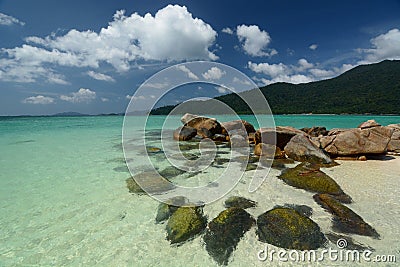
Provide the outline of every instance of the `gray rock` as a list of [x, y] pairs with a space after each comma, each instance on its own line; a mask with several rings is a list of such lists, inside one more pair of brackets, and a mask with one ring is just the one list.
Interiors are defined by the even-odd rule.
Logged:
[[291, 139], [285, 147], [284, 150], [287, 156], [292, 159], [298, 161], [305, 162], [304, 161], [313, 163], [328, 164], [333, 163], [329, 156], [326, 155], [321, 149], [317, 147], [311, 142], [307, 136], [303, 135], [296, 135]]

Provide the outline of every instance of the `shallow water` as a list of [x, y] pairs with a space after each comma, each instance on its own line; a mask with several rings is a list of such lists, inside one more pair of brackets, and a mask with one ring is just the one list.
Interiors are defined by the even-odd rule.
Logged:
[[[77, 117], [65, 118], [33, 117], [0, 119], [0, 211], [0, 266], [54, 265], [83, 266], [95, 265], [108, 266], [216, 266], [214, 262], [205, 250], [201, 236], [178, 247], [170, 245], [166, 239], [165, 224], [155, 224], [154, 220], [158, 202], [150, 197], [129, 194], [124, 181], [129, 177], [123, 158], [121, 138], [122, 117]], [[374, 254], [387, 254], [396, 255], [399, 262], [400, 215], [399, 186], [400, 158], [386, 161], [370, 160], [366, 162], [340, 161], [341, 166], [323, 170], [338, 182], [344, 191], [353, 198], [354, 203], [347, 205], [378, 231], [381, 236], [379, 240], [351, 234], [354, 240], [375, 249]], [[291, 187], [276, 178], [280, 171], [272, 169], [265, 183], [254, 194], [247, 191], [252, 171], [246, 172], [243, 178], [229, 195], [242, 195], [258, 202], [258, 207], [247, 210], [255, 217], [277, 205], [292, 204], [309, 205], [313, 210], [312, 219], [318, 223], [324, 233], [331, 232], [331, 216], [312, 200], [312, 193]], [[354, 127], [372, 117], [354, 116], [276, 116], [276, 125], [291, 125], [295, 127], [325, 126], [329, 128], [344, 127]], [[253, 227], [239, 243], [231, 258], [229, 266], [271, 266], [269, 261], [262, 262], [257, 259], [257, 252], [265, 247], [264, 243], [258, 242]], [[210, 221], [223, 210], [223, 203], [227, 196], [203, 208]], [[383, 125], [400, 122], [400, 117], [374, 117]], [[156, 117], [147, 124], [151, 131], [160, 128], [161, 117]], [[175, 178], [181, 182], [204, 182], [200, 175], [189, 179]], [[141, 171], [141, 155], [131, 159]], [[326, 260], [321, 265], [344, 265], [343, 263]], [[219, 173], [220, 168], [209, 168], [208, 175]], [[160, 169], [168, 165], [159, 158]], [[271, 265], [288, 265], [276, 260]], [[150, 144], [157, 145], [157, 141], [149, 140]], [[230, 118], [217, 118], [223, 121]], [[141, 121], [145, 117], [136, 117]], [[271, 249], [276, 247], [268, 245]]]

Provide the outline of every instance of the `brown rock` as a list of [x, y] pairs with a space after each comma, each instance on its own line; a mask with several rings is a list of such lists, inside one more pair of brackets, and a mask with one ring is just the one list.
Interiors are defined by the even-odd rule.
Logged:
[[262, 157], [273, 159], [273, 158], [278, 159], [280, 159], [285, 158], [285, 154], [280, 148], [273, 145], [262, 143], [258, 143], [254, 148], [254, 154], [258, 156], [264, 156]]
[[304, 162], [304, 161], [313, 163], [328, 164], [333, 163], [329, 156], [326, 155], [322, 150], [317, 147], [311, 142], [307, 136], [303, 135], [296, 135], [291, 139], [285, 147], [284, 150], [287, 156], [292, 159], [298, 161]]
[[173, 136], [174, 140], [182, 141], [186, 141], [191, 139], [196, 136], [197, 133], [196, 129], [193, 128], [188, 126], [182, 126], [178, 128], [173, 132]]
[[395, 152], [399, 153], [400, 151], [400, 124], [392, 124], [387, 126], [387, 127], [393, 129], [393, 133], [389, 142], [387, 149], [388, 152]]
[[260, 128], [260, 129], [256, 131], [255, 137], [256, 141], [256, 144], [261, 143], [271, 144], [275, 145], [281, 149], [282, 151], [286, 145], [290, 140], [293, 137], [297, 134], [307, 135], [302, 131], [289, 126], [278, 126], [274, 128]]
[[220, 124], [217, 120], [213, 118], [203, 117], [196, 117], [185, 123], [185, 126], [193, 127], [194, 128], [198, 131], [200, 131], [204, 132], [203, 128], [207, 130], [213, 135], [217, 134], [221, 134], [222, 128]]
[[239, 130], [241, 129], [246, 130], [246, 131], [248, 134], [253, 133], [257, 132], [256, 131], [253, 125], [248, 122], [244, 120], [233, 120], [235, 121], [230, 121], [222, 123], [221, 122], [222, 130], [222, 134], [223, 134], [227, 135], [228, 133], [229, 132], [233, 130]]
[[356, 128], [367, 129], [365, 128], [370, 128], [380, 126], [382, 125], [378, 124], [375, 120], [369, 120], [367, 121], [362, 123]]
[[328, 132], [325, 127], [313, 126], [315, 127], [309, 128], [304, 128], [300, 129], [309, 135], [313, 137], [317, 137], [321, 135], [324, 136], [325, 136], [329, 133]]

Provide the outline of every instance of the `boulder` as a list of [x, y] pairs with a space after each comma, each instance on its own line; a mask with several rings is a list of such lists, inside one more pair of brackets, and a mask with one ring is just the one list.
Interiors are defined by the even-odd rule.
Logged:
[[286, 145], [290, 140], [293, 137], [297, 134], [301, 134], [305, 135], [307, 134], [302, 131], [288, 126], [278, 126], [274, 128], [260, 128], [260, 129], [256, 131], [255, 136], [256, 144], [261, 143], [271, 144], [275, 145], [281, 149], [282, 151]]
[[257, 132], [256, 131], [253, 125], [248, 122], [244, 120], [233, 120], [235, 121], [230, 121], [221, 123], [222, 129], [222, 134], [227, 135], [229, 134], [227, 133], [233, 130], [242, 130], [240, 129], [246, 130], [246, 131], [248, 134], [253, 133]]
[[256, 207], [257, 205], [258, 204], [254, 201], [247, 199], [243, 197], [237, 196], [231, 196], [225, 201], [224, 205], [226, 208], [235, 207], [244, 209]]
[[400, 124], [392, 124], [387, 126], [388, 128], [392, 128], [393, 129], [393, 133], [387, 147], [387, 151], [389, 152], [393, 152], [400, 153]]
[[312, 220], [306, 216], [301, 214], [294, 209], [282, 207], [278, 207], [264, 213], [259, 216], [257, 220], [257, 230], [256, 232], [260, 241], [264, 242], [283, 248], [301, 250], [314, 250], [320, 248], [325, 244], [326, 240], [318, 225]]
[[173, 132], [173, 136], [174, 140], [182, 141], [186, 141], [190, 140], [197, 135], [197, 130], [192, 127], [186, 126], [182, 126], [178, 128]]
[[[129, 192], [134, 193], [143, 194], [145, 193], [144, 188], [147, 193], [154, 194], [159, 194], [164, 193], [175, 188], [175, 186], [167, 180], [162, 177], [155, 171], [146, 171], [137, 174], [127, 179], [126, 182]], [[136, 181], [139, 181], [140, 185]]]
[[302, 131], [308, 134], [309, 136], [316, 137], [321, 136], [319, 135], [325, 136], [329, 133], [328, 132], [325, 127], [314, 126], [314, 127], [309, 128], [305, 128], [299, 129]]
[[170, 179], [180, 175], [186, 173], [186, 171], [178, 168], [174, 166], [169, 166], [167, 167], [158, 173], [161, 175], [161, 176], [167, 179]]
[[330, 132], [330, 136], [320, 138], [321, 145], [324, 150], [332, 156], [336, 157], [339, 156], [360, 155], [371, 154], [381, 154], [386, 153], [388, 144], [391, 139], [394, 129], [389, 127], [378, 126], [374, 127], [362, 129], [361, 128], [339, 131], [334, 134]]
[[291, 139], [285, 147], [284, 150], [287, 156], [292, 159], [303, 162], [305, 161], [307, 162], [323, 164], [328, 164], [332, 163], [332, 161], [329, 156], [328, 156], [319, 148], [314, 145], [307, 136], [303, 135], [296, 135]]
[[249, 145], [248, 138], [241, 135], [235, 134], [230, 137], [230, 141], [231, 145], [232, 145], [236, 147], [248, 147]]
[[258, 143], [254, 148], [254, 154], [258, 156], [260, 156], [271, 159], [283, 159], [285, 158], [285, 154], [280, 148], [270, 144], [260, 143]]
[[188, 126], [194, 128], [198, 131], [205, 132], [204, 128], [210, 132], [211, 136], [217, 134], [221, 134], [222, 130], [222, 128], [220, 124], [217, 120], [213, 118], [203, 117], [196, 117], [186, 122], [184, 126]]
[[194, 120], [192, 119], [196, 118], [200, 116], [189, 113], [184, 114], [181, 118], [181, 122], [184, 124], [185, 124], [191, 120]]
[[166, 226], [167, 235], [167, 239], [173, 244], [179, 244], [195, 237], [205, 229], [207, 223], [207, 219], [203, 216], [203, 212], [201, 207], [179, 207], [170, 217]]
[[333, 197], [327, 194], [315, 194], [314, 197], [315, 201], [334, 216], [333, 219], [333, 229], [339, 232], [345, 233], [362, 235], [369, 236], [376, 238], [379, 238], [379, 235], [374, 228], [367, 223], [358, 215], [354, 211], [340, 203]]
[[167, 200], [167, 201], [160, 203], [157, 210], [156, 219], [156, 223], [160, 223], [166, 220], [181, 206], [187, 205], [189, 200], [185, 197], [181, 196], [177, 196]]
[[210, 256], [220, 265], [227, 265], [229, 261], [230, 256], [243, 236], [254, 224], [254, 219], [243, 209], [235, 207], [231, 207], [223, 211], [208, 224], [208, 228], [204, 236], [205, 247]]
[[363, 129], [370, 128], [380, 126], [382, 125], [378, 124], [375, 120], [368, 120], [368, 121], [361, 123], [357, 128]]
[[278, 178], [282, 180], [289, 185], [312, 192], [321, 193], [325, 193], [330, 194], [342, 202], [347, 203], [351, 203], [351, 198], [345, 194], [339, 185], [330, 177], [320, 170], [319, 166], [314, 164], [306, 163], [301, 163], [295, 167], [283, 170], [281, 174]]

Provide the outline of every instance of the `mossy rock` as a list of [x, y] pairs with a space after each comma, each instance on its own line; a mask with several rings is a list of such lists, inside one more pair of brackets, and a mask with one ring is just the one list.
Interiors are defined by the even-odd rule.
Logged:
[[229, 158], [216, 157], [213, 162], [213, 164], [220, 165], [222, 165], [231, 161], [230, 160]]
[[235, 207], [231, 207], [223, 211], [208, 224], [208, 228], [204, 236], [205, 247], [210, 256], [220, 265], [227, 265], [230, 257], [242, 237], [254, 224], [254, 219], [243, 209]]
[[[144, 194], [145, 192], [153, 194], [159, 194], [164, 193], [175, 188], [176, 187], [167, 180], [160, 176], [157, 172], [153, 171], [146, 171], [137, 174], [131, 177], [126, 180], [127, 187], [131, 193]], [[139, 185], [136, 181], [140, 181], [140, 187]]]
[[328, 194], [314, 194], [314, 200], [326, 210], [333, 215], [333, 229], [338, 232], [370, 236], [375, 238], [379, 238], [379, 235], [376, 230], [367, 223], [357, 214], [352, 210], [342, 204], [333, 197]]
[[225, 201], [224, 205], [226, 208], [235, 207], [244, 209], [256, 207], [257, 206], [257, 202], [248, 199], [243, 197], [237, 196], [231, 196]]
[[257, 220], [257, 225], [258, 227], [256, 232], [261, 242], [269, 243], [282, 248], [301, 250], [314, 250], [320, 248], [326, 243], [326, 239], [317, 224], [309, 218], [290, 208], [278, 207], [280, 208], [275, 208], [260, 215]]
[[167, 235], [167, 239], [173, 244], [179, 244], [193, 238], [202, 232], [205, 228], [207, 223], [207, 219], [203, 216], [202, 207], [179, 207], [170, 217], [166, 226]]
[[147, 145], [146, 150], [149, 154], [153, 154], [162, 152], [162, 151], [161, 149], [157, 147], [148, 146]]
[[300, 164], [295, 167], [284, 170], [278, 178], [282, 180], [289, 185], [297, 188], [304, 189], [311, 192], [320, 193], [326, 193], [330, 194], [334, 196], [339, 200], [344, 203], [351, 203], [351, 198], [345, 194], [339, 185], [330, 177], [320, 170], [318, 165], [313, 164], [305, 162]]
[[194, 150], [194, 149], [198, 150], [199, 148], [199, 146], [200, 142], [192, 141], [193, 142], [188, 141], [186, 142], [180, 142], [179, 145], [180, 150], [183, 151]]
[[188, 199], [185, 197], [181, 196], [177, 196], [170, 199], [164, 202], [159, 204], [157, 211], [156, 219], [156, 223], [160, 223], [166, 220], [181, 206], [183, 206], [188, 204]]
[[180, 169], [174, 166], [169, 166], [167, 167], [158, 173], [161, 175], [161, 176], [167, 179], [170, 179], [180, 175], [186, 173], [186, 171]]
[[295, 210], [301, 214], [306, 215], [304, 216], [310, 217], [312, 216], [313, 210], [312, 208], [306, 205], [288, 204], [284, 204], [284, 206], [282, 207], [290, 208]]

